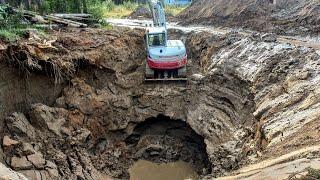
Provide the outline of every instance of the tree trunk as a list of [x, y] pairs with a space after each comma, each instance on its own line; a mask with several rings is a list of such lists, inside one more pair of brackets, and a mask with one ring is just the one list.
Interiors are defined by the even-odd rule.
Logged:
[[67, 1], [68, 0], [63, 0], [63, 6], [62, 11], [64, 12], [68, 12]]
[[31, 8], [31, 0], [25, 0], [24, 3], [26, 9], [30, 10]]
[[73, 12], [76, 13], [81, 13], [81, 6], [80, 8], [81, 5], [80, 0], [73, 0], [74, 3], [73, 4], [74, 8], [73, 6]]
[[82, 0], [83, 9], [83, 13], [88, 13], [87, 5], [87, 1], [86, 0]]

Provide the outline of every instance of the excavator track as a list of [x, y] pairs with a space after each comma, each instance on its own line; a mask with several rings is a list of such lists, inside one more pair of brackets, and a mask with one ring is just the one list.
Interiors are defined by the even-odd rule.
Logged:
[[146, 64], [146, 69], [145, 82], [187, 82], [186, 67], [176, 70], [175, 74], [173, 71], [169, 72], [165, 71], [156, 71], [152, 69]]
[[157, 80], [157, 78], [151, 79], [147, 79], [146, 77], [145, 82], [187, 82], [187, 78], [161, 78], [163, 79], [158, 78]]

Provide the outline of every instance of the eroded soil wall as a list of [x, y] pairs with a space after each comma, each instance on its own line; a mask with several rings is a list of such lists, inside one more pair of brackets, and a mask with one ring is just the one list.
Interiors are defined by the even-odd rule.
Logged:
[[[216, 176], [239, 167], [244, 156], [254, 150], [244, 150], [255, 134], [255, 121], [252, 113], [254, 105], [249, 82], [240, 78], [231, 68], [225, 67], [206, 75], [206, 70], [211, 54], [237, 40], [228, 36], [214, 36], [204, 33], [202, 38], [192, 33], [172, 32], [174, 36], [185, 40], [190, 55], [189, 66], [189, 83], [149, 84], [144, 83], [144, 68], [145, 58], [143, 36], [143, 30], [98, 30], [86, 29], [80, 30], [70, 30], [51, 33], [58, 38], [50, 47], [42, 49], [35, 44], [22, 45], [29, 54], [28, 59], [24, 56], [14, 59], [10, 51], [2, 52], [7, 58], [2, 59], [1, 66], [11, 72], [13, 79], [2, 91], [7, 94], [16, 92], [24, 98], [7, 101], [8, 96], [0, 96], [8, 105], [3, 110], [4, 114], [13, 114], [4, 117], [3, 137], [9, 142], [13, 140], [19, 142], [3, 144], [4, 160], [7, 165], [29, 177], [43, 176], [59, 179], [104, 179], [108, 176], [121, 179], [129, 177], [128, 168], [138, 159], [146, 159], [158, 162], [168, 162], [180, 159], [192, 163], [199, 175], [206, 175], [211, 172]], [[160, 142], [160, 137], [167, 137], [167, 141]], [[159, 130], [157, 134], [149, 134], [154, 130]], [[5, 77], [2, 75], [3, 82], [7, 82]], [[147, 146], [138, 145], [147, 142]]]

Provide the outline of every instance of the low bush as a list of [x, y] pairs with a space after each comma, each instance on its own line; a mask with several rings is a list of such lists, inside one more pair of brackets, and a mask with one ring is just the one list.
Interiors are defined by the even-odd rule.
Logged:
[[308, 170], [307, 168], [308, 172], [307, 176], [310, 177], [314, 178], [315, 179], [320, 179], [320, 169], [318, 169], [308, 168]]

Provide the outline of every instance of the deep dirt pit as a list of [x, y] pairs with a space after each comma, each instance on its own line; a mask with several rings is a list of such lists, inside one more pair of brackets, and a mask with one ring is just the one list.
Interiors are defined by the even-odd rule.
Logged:
[[[144, 65], [145, 61], [143, 31], [123, 28], [111, 30], [81, 29], [69, 29], [51, 33], [58, 38], [50, 47], [43, 49], [37, 48], [38, 44], [28, 40], [18, 46], [9, 46], [7, 51], [1, 51], [1, 83], [1, 99], [3, 126], [1, 134], [7, 141], [3, 146], [3, 161], [8, 166], [30, 177], [44, 176], [53, 179], [106, 179], [106, 176], [121, 179], [129, 179], [129, 169], [138, 160], [146, 160], [158, 163], [187, 162], [202, 177], [211, 173], [209, 178], [224, 175], [259, 157], [257, 152], [282, 138], [280, 131], [286, 131], [285, 135], [295, 131], [296, 125], [276, 120], [280, 118], [285, 119], [278, 111], [297, 112], [296, 105], [303, 101], [302, 107], [313, 111], [304, 115], [316, 115], [318, 108], [316, 100], [311, 95], [319, 92], [305, 85], [306, 93], [310, 93], [310, 98], [301, 95], [293, 86], [306, 81], [317, 81], [319, 71], [315, 65], [318, 55], [310, 50], [296, 48], [286, 44], [264, 42], [263, 36], [255, 34], [247, 37], [236, 33], [221, 35], [205, 33], [186, 33], [176, 30], [170, 31], [172, 38], [184, 40], [188, 49], [189, 62], [188, 79], [186, 84], [163, 83], [153, 84], [144, 83]], [[8, 100], [12, 94], [20, 94], [19, 98]], [[19, 142], [13, 144], [7, 138]], [[275, 89], [280, 84], [284, 89]], [[272, 108], [269, 102], [277, 105]], [[280, 129], [285, 126], [289, 131]], [[8, 73], [12, 78], [8, 81]], [[293, 93], [289, 97], [286, 93]], [[298, 74], [299, 78], [293, 75]]]
[[[211, 73], [206, 76], [193, 74], [202, 72], [214, 47], [210, 47], [211, 41], [220, 42], [215, 48], [219, 49], [231, 42], [228, 36], [212, 36], [208, 34], [186, 34], [175, 30], [170, 37], [184, 39], [189, 50], [189, 80], [187, 84], [144, 84], [144, 55], [143, 30], [100, 30], [86, 29], [80, 30], [71, 29], [52, 33], [52, 37], [58, 37], [51, 47], [40, 49], [32, 38], [20, 44], [9, 46], [7, 50], [1, 52], [3, 72], [8, 72], [15, 86], [7, 81], [7, 75], [1, 75], [1, 81], [6, 82], [1, 88], [3, 95], [13, 92], [20, 94], [22, 98], [14, 98], [10, 101], [5, 101], [10, 97], [4, 96], [1, 106], [6, 107], [2, 113], [2, 136], [7, 140], [16, 140], [17, 144], [3, 144], [3, 161], [11, 168], [32, 178], [45, 177], [52, 179], [106, 179], [106, 176], [114, 178], [129, 179], [129, 169], [138, 159], [161, 163], [167, 163], [181, 161], [187, 162], [201, 176], [212, 173], [216, 176], [239, 167], [243, 159], [243, 150], [254, 136], [255, 121], [252, 114], [253, 104], [248, 82], [242, 80], [230, 69], [226, 73], [224, 69]], [[48, 84], [56, 88], [53, 92], [45, 90]], [[32, 82], [32, 87], [14, 82]], [[254, 151], [246, 149], [246, 154]]]
[[160, 115], [155, 118], [150, 118], [143, 122], [138, 124], [134, 129], [132, 134], [127, 137], [125, 141], [131, 152], [133, 152], [136, 159], [141, 159], [148, 160], [153, 162], [162, 163], [175, 162], [179, 160], [190, 163], [192, 167], [198, 174], [202, 175], [209, 174], [211, 170], [210, 162], [209, 162], [203, 137], [195, 133], [186, 122], [179, 120], [173, 120], [162, 115]]

